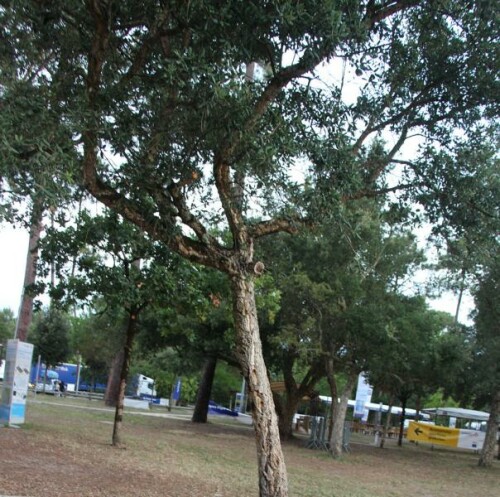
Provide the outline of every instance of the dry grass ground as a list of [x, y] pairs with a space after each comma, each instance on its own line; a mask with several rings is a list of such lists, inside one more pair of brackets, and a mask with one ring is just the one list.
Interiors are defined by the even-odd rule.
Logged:
[[[113, 412], [102, 409], [101, 403], [69, 399], [57, 399], [41, 396], [28, 404], [27, 422], [22, 428], [0, 428], [0, 495], [43, 497], [251, 497], [258, 496], [255, 449], [252, 429], [226, 419], [216, 418], [206, 425], [193, 425], [189, 420], [189, 414], [178, 411], [169, 416], [162, 409], [160, 417], [127, 413], [124, 428], [127, 449], [117, 449], [110, 446]], [[493, 468], [486, 470], [477, 467], [477, 455], [469, 452], [457, 452], [407, 444], [398, 449], [392, 441], [384, 451], [373, 447], [371, 437], [360, 435], [352, 438], [352, 452], [339, 461], [334, 460], [324, 452], [304, 449], [304, 439], [285, 444], [284, 449], [290, 481], [290, 495], [294, 497], [443, 497], [498, 497], [500, 485], [500, 461], [496, 461]]]

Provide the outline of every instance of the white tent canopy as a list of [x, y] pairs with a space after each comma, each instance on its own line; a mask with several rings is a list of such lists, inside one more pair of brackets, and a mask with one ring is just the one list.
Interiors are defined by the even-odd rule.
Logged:
[[468, 409], [459, 408], [455, 407], [444, 407], [440, 408], [433, 408], [423, 409], [423, 412], [433, 415], [439, 415], [471, 420], [480, 421], [488, 421], [490, 414], [486, 412]]
[[[371, 411], [387, 413], [389, 410], [389, 406], [384, 404], [368, 402], [364, 404], [364, 408]], [[401, 415], [402, 411], [402, 408], [397, 406], [391, 406], [391, 413], [395, 415]], [[416, 409], [406, 408], [405, 411], [406, 416], [410, 417], [414, 417], [416, 414]], [[331, 397], [319, 395], [320, 401], [330, 404], [331, 402]], [[354, 408], [356, 403], [355, 400], [348, 400], [348, 406]], [[424, 419], [428, 419], [430, 416], [422, 411], [421, 410], [420, 414]]]

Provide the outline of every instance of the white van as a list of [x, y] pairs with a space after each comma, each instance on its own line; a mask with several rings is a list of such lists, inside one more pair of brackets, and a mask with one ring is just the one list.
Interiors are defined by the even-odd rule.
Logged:
[[35, 390], [38, 393], [54, 394], [59, 391], [59, 380], [54, 378], [52, 379], [47, 379], [47, 381], [45, 384], [45, 389], [44, 386], [44, 382], [37, 382]]

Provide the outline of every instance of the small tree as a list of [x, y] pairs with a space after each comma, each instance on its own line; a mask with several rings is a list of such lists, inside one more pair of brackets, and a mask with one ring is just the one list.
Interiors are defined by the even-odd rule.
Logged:
[[[175, 282], [173, 277], [177, 263], [182, 260], [156, 246], [134, 225], [122, 219], [112, 211], [106, 211], [100, 216], [90, 217], [86, 211], [81, 211], [75, 227], [49, 229], [44, 241], [42, 256], [48, 264], [56, 269], [60, 278], [57, 285], [50, 288], [50, 294], [68, 302], [91, 301], [96, 298], [110, 307], [121, 320], [122, 333], [118, 353], [118, 360], [114, 361], [109, 377], [116, 382], [108, 382], [108, 390], [112, 389], [116, 397], [107, 396], [109, 403], [116, 407], [113, 435], [113, 446], [122, 444], [120, 435], [123, 418], [125, 392], [132, 354], [134, 339], [137, 332], [139, 315], [144, 308], [154, 302], [166, 302], [174, 292]], [[68, 258], [74, 260], [71, 267], [67, 263]]]
[[[436, 359], [436, 348], [441, 336], [452, 323], [452, 316], [436, 311], [430, 310], [422, 296], [408, 297], [394, 295], [388, 297], [385, 303], [387, 310], [387, 343], [379, 352], [378, 357], [370, 363], [369, 372], [370, 383], [377, 386], [391, 397], [400, 401], [402, 408], [398, 444], [402, 446], [405, 412], [409, 400], [413, 397], [419, 400], [431, 389], [437, 389], [437, 381], [442, 375], [442, 371], [435, 369], [439, 363]], [[446, 362], [442, 361], [442, 365], [446, 368]]]
[[70, 323], [64, 312], [52, 307], [49, 310], [41, 312], [37, 318], [35, 326], [30, 334], [30, 338], [34, 345], [34, 357], [40, 355], [48, 368], [50, 366], [55, 366], [65, 361], [70, 353], [69, 345]]

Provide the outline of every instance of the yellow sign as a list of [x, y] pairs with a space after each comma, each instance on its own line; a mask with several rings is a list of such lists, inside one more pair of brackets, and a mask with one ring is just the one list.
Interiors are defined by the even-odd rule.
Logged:
[[437, 445], [443, 445], [451, 447], [457, 447], [459, 440], [460, 430], [455, 428], [451, 428], [423, 423], [414, 422], [410, 422], [407, 432], [407, 439], [410, 440], [425, 443], [429, 443]]

